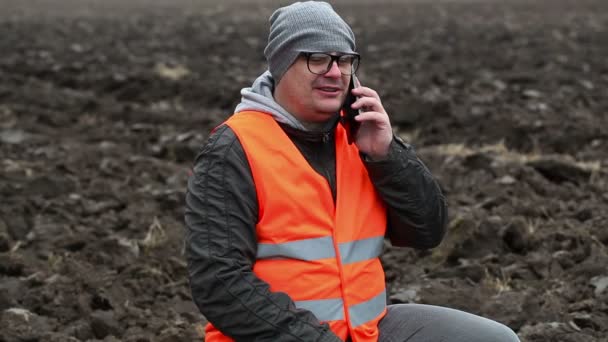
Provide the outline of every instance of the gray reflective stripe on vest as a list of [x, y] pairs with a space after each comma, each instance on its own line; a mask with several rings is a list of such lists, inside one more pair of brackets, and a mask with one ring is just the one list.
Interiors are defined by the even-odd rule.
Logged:
[[349, 264], [361, 261], [375, 258], [380, 256], [382, 252], [384, 244], [384, 236], [376, 237], [352, 241], [347, 243], [343, 243], [339, 244], [340, 255], [343, 264]]
[[372, 320], [377, 317], [382, 313], [386, 306], [386, 293], [384, 289], [381, 293], [367, 301], [354, 305], [349, 308], [349, 314], [352, 327], [357, 327], [360, 325]]
[[339, 298], [335, 299], [311, 300], [299, 301], [295, 301], [296, 307], [310, 311], [315, 315], [318, 320], [322, 321], [343, 320], [344, 318], [344, 314], [343, 303], [342, 299]]
[[[335, 254], [332, 237], [324, 237], [300, 240], [277, 244], [263, 243], [258, 243], [257, 259], [280, 259], [289, 258], [308, 261], [330, 258], [334, 258]], [[360, 261], [372, 259], [380, 256], [383, 248], [384, 240], [384, 236], [376, 237], [358, 240], [339, 244], [340, 255], [343, 264], [349, 264]]]
[[[349, 314], [352, 326], [357, 327], [376, 318], [382, 313], [386, 306], [386, 293], [385, 290], [367, 301], [354, 305], [349, 308]], [[344, 320], [343, 309], [343, 301], [339, 298], [337, 299], [309, 300], [295, 302], [296, 307], [310, 311], [321, 321]]]
[[277, 244], [261, 243], [258, 244], [257, 259], [284, 258], [289, 258], [309, 261], [328, 258], [335, 258], [335, 254], [332, 237], [328, 236], [329, 237], [324, 237], [300, 240]]

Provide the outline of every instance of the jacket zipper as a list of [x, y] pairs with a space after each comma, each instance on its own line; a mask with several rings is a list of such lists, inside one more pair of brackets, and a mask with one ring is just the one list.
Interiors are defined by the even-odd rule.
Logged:
[[329, 141], [329, 137], [330, 133], [328, 132], [324, 133], [323, 134], [322, 141], [324, 144], [328, 142]]

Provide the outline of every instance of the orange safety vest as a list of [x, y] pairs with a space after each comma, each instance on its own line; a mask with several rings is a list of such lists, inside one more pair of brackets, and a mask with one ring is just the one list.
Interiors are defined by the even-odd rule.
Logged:
[[[258, 199], [259, 213], [256, 228], [258, 242], [257, 259], [253, 268], [254, 273], [269, 284], [271, 291], [287, 292], [297, 307], [309, 310], [322, 322], [327, 322], [334, 333], [345, 341], [350, 336], [353, 342], [375, 342], [378, 338], [378, 322], [386, 314], [386, 296], [384, 272], [379, 259], [383, 246], [386, 227], [386, 210], [371, 182], [355, 145], [348, 145], [345, 131], [340, 124], [335, 131], [337, 194], [335, 204], [327, 181], [313, 169], [291, 140], [269, 114], [249, 111], [234, 115], [225, 122], [235, 133], [244, 149], [251, 169]], [[209, 323], [206, 328], [206, 342], [232, 341]]]

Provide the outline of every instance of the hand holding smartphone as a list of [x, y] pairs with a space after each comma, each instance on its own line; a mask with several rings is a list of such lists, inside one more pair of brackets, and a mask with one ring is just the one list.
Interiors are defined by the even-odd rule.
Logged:
[[[372, 160], [378, 160], [386, 157], [389, 151], [390, 144], [393, 139], [393, 133], [389, 117], [384, 108], [378, 95], [374, 90], [367, 87], [361, 87], [356, 77], [352, 76], [349, 86], [348, 93], [342, 106], [342, 122], [347, 134], [347, 139], [349, 144], [356, 143], [359, 151], [365, 154]], [[353, 109], [352, 105], [358, 101], [358, 109]], [[360, 96], [356, 96], [352, 93], [355, 88]]]

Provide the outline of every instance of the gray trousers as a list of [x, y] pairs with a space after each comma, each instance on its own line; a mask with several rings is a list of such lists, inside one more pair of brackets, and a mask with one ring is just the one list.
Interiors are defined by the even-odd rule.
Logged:
[[416, 304], [399, 304], [388, 306], [386, 315], [379, 323], [379, 342], [502, 342], [519, 342], [517, 335], [509, 328], [495, 321], [461, 311], [437, 306]]

